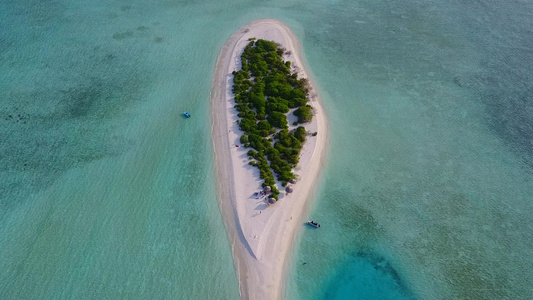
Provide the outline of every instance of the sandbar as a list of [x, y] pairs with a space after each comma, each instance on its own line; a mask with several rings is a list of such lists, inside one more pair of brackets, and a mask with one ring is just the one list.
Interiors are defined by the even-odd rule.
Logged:
[[[313, 197], [320, 172], [324, 165], [328, 141], [328, 129], [326, 115], [320, 103], [315, 84], [306, 69], [300, 54], [301, 48], [294, 33], [280, 21], [272, 19], [258, 19], [244, 26], [235, 32], [223, 46], [217, 60], [211, 95], [211, 114], [213, 145], [217, 190], [217, 196], [230, 241], [242, 299], [281, 299], [285, 280], [288, 256], [298, 233], [304, 226], [309, 201]], [[299, 177], [298, 182], [293, 185], [294, 193], [287, 194], [279, 184], [280, 198], [274, 205], [267, 205], [266, 198], [256, 197], [254, 193], [260, 191], [262, 182], [257, 168], [249, 165], [248, 150], [240, 144], [239, 139], [242, 133], [236, 122], [238, 118], [232, 91], [233, 79], [231, 72], [240, 68], [240, 56], [250, 37], [274, 41], [287, 50], [283, 58], [291, 61], [291, 69], [298, 72], [300, 77], [309, 79], [312, 89], [309, 96], [309, 104], [314, 108], [314, 119], [305, 125], [307, 132], [317, 132], [317, 136], [309, 136], [301, 152], [300, 161], [294, 171]], [[290, 125], [296, 118], [291, 114], [288, 119]]]

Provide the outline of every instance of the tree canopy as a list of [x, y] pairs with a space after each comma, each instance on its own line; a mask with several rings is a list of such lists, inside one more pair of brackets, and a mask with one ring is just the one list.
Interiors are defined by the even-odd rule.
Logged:
[[312, 118], [312, 109], [308, 104], [309, 84], [307, 79], [298, 78], [298, 73], [290, 73], [291, 62], [282, 60], [286, 49], [279, 48], [277, 44], [272, 41], [252, 38], [241, 55], [241, 69], [233, 72], [233, 92], [235, 96], [235, 107], [240, 118], [237, 122], [244, 133], [240, 139], [242, 144], [253, 149], [247, 152], [251, 159], [250, 164], [259, 168], [261, 177], [264, 181], [263, 186], [270, 186], [274, 198], [278, 199], [279, 190], [277, 189], [273, 172], [277, 175], [277, 179], [285, 186], [288, 181], [296, 177], [292, 171], [299, 161], [299, 155], [306, 138], [306, 130], [302, 125], [292, 132], [288, 129], [287, 114], [291, 109], [295, 109], [294, 113], [298, 118], [299, 123], [309, 122]]

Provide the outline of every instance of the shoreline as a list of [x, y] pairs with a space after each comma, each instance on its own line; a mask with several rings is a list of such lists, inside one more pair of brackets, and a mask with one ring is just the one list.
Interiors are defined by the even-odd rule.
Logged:
[[[287, 258], [293, 247], [293, 241], [296, 235], [303, 226], [303, 217], [310, 199], [316, 189], [315, 184], [324, 163], [327, 145], [327, 121], [324, 111], [319, 102], [314, 83], [300, 57], [300, 46], [293, 32], [285, 25], [279, 21], [271, 19], [259, 19], [245, 25], [235, 32], [223, 46], [217, 60], [211, 95], [211, 105], [212, 131], [217, 187], [217, 196], [232, 249], [233, 256], [242, 299], [281, 299], [288, 265]], [[298, 72], [300, 78], [308, 78], [312, 89], [309, 96], [309, 104], [313, 107], [315, 114], [313, 120], [305, 125], [307, 132], [318, 132], [317, 136], [309, 136], [300, 154], [300, 161], [294, 172], [300, 176], [299, 181], [293, 186], [294, 192], [290, 194], [280, 193], [280, 200], [271, 206], [266, 205], [266, 198], [259, 199], [252, 194], [262, 189], [258, 168], [248, 165], [247, 148], [234, 146], [240, 144], [239, 139], [242, 132], [236, 123], [238, 118], [233, 99], [233, 75], [230, 73], [240, 67], [240, 56], [250, 37], [274, 41], [291, 53], [283, 57], [292, 63], [291, 69]], [[289, 123], [293, 121], [290, 114]]]

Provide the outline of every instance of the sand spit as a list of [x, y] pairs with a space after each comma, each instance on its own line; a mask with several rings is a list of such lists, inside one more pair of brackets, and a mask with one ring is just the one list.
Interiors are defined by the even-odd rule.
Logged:
[[[285, 25], [279, 21], [271, 19], [260, 19], [247, 24], [234, 33], [222, 48], [217, 61], [211, 96], [212, 127], [217, 183], [217, 194], [231, 244], [240, 287], [241, 299], [278, 299], [282, 297], [283, 285], [285, 278], [287, 257], [291, 250], [294, 238], [305, 222], [306, 204], [313, 194], [317, 178], [324, 163], [327, 143], [327, 122], [325, 113], [318, 100], [316, 89], [312, 90], [309, 103], [315, 110], [313, 121], [305, 125], [307, 132], [318, 132], [318, 136], [309, 136], [301, 153], [300, 163], [295, 171], [300, 177], [297, 183], [293, 185], [294, 193], [287, 194], [281, 190], [280, 201], [268, 207], [265, 199], [253, 195], [262, 189], [258, 169], [248, 165], [247, 148], [237, 146], [242, 132], [236, 123], [238, 119], [232, 92], [233, 78], [231, 72], [240, 67], [240, 55], [251, 37], [275, 41], [288, 51], [283, 59], [291, 61], [293, 70], [297, 70], [301, 77], [308, 78], [313, 86], [313, 80], [309, 76], [300, 57], [300, 46], [293, 32]], [[289, 118], [291, 125], [293, 120]]]

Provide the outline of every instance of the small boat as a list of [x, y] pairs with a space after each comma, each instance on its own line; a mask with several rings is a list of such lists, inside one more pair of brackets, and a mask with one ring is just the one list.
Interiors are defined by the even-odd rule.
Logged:
[[184, 112], [183, 114], [186, 118], [190, 118], [191, 116], [188, 112]]
[[320, 228], [320, 224], [316, 222], [309, 220], [311, 221], [308, 221], [305, 223], [311, 226], [316, 228]]

